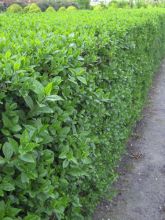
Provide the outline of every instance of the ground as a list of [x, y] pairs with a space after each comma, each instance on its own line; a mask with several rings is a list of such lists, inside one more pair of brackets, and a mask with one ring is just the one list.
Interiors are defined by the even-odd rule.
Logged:
[[127, 153], [124, 157], [119, 168], [120, 176], [119, 180], [114, 186], [114, 188], [118, 193], [112, 202], [108, 202], [107, 200], [103, 200], [98, 206], [94, 214], [93, 220], [165, 220], [165, 61], [164, 61], [160, 70], [156, 76], [149, 96], [149, 100], [147, 106], [144, 110], [143, 114], [144, 116], [141, 122], [137, 126], [134, 137], [129, 141]]

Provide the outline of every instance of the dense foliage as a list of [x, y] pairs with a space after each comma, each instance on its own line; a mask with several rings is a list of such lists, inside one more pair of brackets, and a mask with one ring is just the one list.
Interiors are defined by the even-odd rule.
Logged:
[[[75, 0], [71, 1], [67, 0], [56, 1], [52, 0], [42, 0], [32, 4], [28, 4], [25, 2], [19, 2], [19, 5], [18, 4], [14, 4], [10, 5], [7, 3], [1, 3], [0, 6], [0, 12], [5, 11], [7, 7], [8, 8], [18, 8], [14, 5], [18, 6], [22, 7], [24, 8], [23, 12], [28, 12], [29, 8], [33, 9], [29, 11], [32, 12], [42, 12], [40, 11], [46, 12], [47, 8], [51, 7], [51, 12], [53, 12], [53, 9], [61, 11], [67, 9], [67, 11], [69, 11], [77, 9], [93, 9], [98, 11], [106, 9], [123, 8], [131, 9], [138, 8], [152, 8], [154, 7], [165, 8], [165, 4], [164, 1], [159, 1], [147, 2], [143, 0], [139, 1], [140, 0], [137, 1], [117, 0], [110, 1], [110, 3], [109, 4], [105, 4], [101, 3], [102, 4], [97, 4], [93, 6], [89, 4], [91, 2], [88, 0]], [[14, 10], [14, 12], [20, 12], [20, 10]], [[13, 10], [7, 10], [9, 12], [13, 12]]]
[[149, 9], [139, 10], [120, 10], [94, 11], [81, 11], [72, 13], [6, 14], [1, 15], [0, 44], [0, 79], [1, 83], [0, 98], [0, 168], [1, 172], [0, 179], [0, 219], [13, 220], [18, 219], [31, 220], [62, 219], [68, 220], [87, 219], [99, 198], [106, 189], [116, 178], [115, 168], [118, 163], [126, 141], [134, 124], [138, 118], [154, 73], [165, 51], [165, 11], [160, 9], [153, 10]]
[[65, 11], [66, 11], [66, 8], [62, 6], [62, 7], [59, 8], [58, 11], [62, 11], [60, 12]]
[[89, 9], [90, 7], [90, 0], [82, 0], [84, 1], [80, 0], [76, 0], [75, 2], [77, 2], [79, 8], [84, 9]]
[[16, 4], [14, 4], [10, 5], [7, 9], [7, 12], [11, 13], [15, 13], [22, 12], [22, 7], [20, 5]]
[[105, 9], [106, 8], [101, 5], [97, 5], [93, 7], [93, 10], [96, 11], [100, 11]]
[[70, 6], [65, 10], [70, 11], [74, 11], [78, 9], [74, 6]]
[[31, 4], [27, 6], [26, 5], [27, 12], [33, 13], [37, 13], [41, 12], [41, 9], [39, 7], [36, 3], [33, 3]]
[[57, 10], [61, 7], [69, 8], [67, 7], [72, 6], [74, 6], [78, 8], [85, 9], [87, 5], [87, 4], [84, 3], [88, 1], [89, 0], [79, 0], [81, 1], [75, 0], [55, 0], [57, 1], [53, 0], [39, 0], [38, 3], [38, 4], [42, 11], [46, 11], [44, 10], [49, 6], [51, 6]]
[[55, 10], [52, 6], [49, 6], [46, 10], [46, 12], [50, 12], [48, 13], [53, 12], [54, 14]]

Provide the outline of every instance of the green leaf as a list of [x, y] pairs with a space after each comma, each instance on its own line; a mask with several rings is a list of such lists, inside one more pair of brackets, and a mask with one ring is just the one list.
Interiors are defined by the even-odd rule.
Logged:
[[5, 55], [6, 59], [10, 58], [11, 56], [11, 52], [12, 51], [8, 50]]
[[3, 197], [4, 196], [4, 192], [1, 188], [0, 190], [0, 197]]
[[24, 99], [27, 106], [32, 110], [34, 106], [34, 104], [32, 98], [28, 95], [23, 97], [25, 98]]
[[30, 163], [35, 163], [35, 160], [32, 154], [23, 154], [25, 155], [20, 155], [19, 158], [23, 161]]
[[61, 132], [59, 132], [61, 136], [67, 136], [71, 129], [69, 128], [71, 127], [64, 127], [59, 131]]
[[0, 189], [2, 187], [3, 190], [6, 191], [11, 191], [15, 190], [14, 184], [13, 186], [11, 183], [7, 182], [3, 183], [0, 185]]
[[68, 80], [76, 85], [78, 85], [78, 83], [76, 81], [75, 77], [69, 76]]
[[88, 176], [88, 174], [83, 170], [78, 167], [74, 167], [76, 168], [73, 168], [69, 171], [70, 175], [77, 177], [86, 176]]
[[5, 215], [5, 205], [4, 201], [0, 201], [0, 219], [5, 219], [3, 218]]
[[22, 220], [40, 220], [42, 219], [38, 216], [34, 214], [29, 214]]
[[12, 128], [13, 125], [11, 121], [7, 115], [5, 114], [7, 113], [2, 113], [2, 119], [3, 123], [6, 128]]
[[0, 165], [1, 165], [5, 164], [5, 160], [1, 155], [0, 157]]
[[59, 76], [57, 76], [53, 78], [52, 81], [53, 83], [54, 81], [54, 85], [61, 85], [59, 84], [63, 81], [61, 77]]
[[13, 218], [8, 217], [4, 217], [6, 218], [3, 218], [3, 220], [13, 220]]
[[29, 183], [29, 179], [25, 173], [21, 173], [21, 182], [24, 183]]
[[18, 132], [22, 129], [20, 125], [15, 125], [11, 127], [11, 131], [16, 132]]
[[44, 91], [47, 96], [50, 95], [53, 87], [53, 82], [52, 82], [48, 83], [48, 84], [44, 89]]
[[19, 70], [20, 66], [20, 63], [16, 62], [15, 64], [14, 62], [14, 71], [15, 71]]
[[83, 75], [85, 73], [85, 69], [81, 67], [77, 68], [75, 68], [73, 69], [69, 68], [70, 71], [73, 75], [78, 76]]
[[62, 214], [63, 214], [65, 209], [67, 206], [69, 202], [69, 201], [68, 197], [64, 195], [64, 196], [53, 201], [53, 206], [55, 209], [56, 211], [57, 209], [57, 213]]
[[67, 157], [67, 152], [62, 152], [59, 156], [60, 159], [66, 159]]
[[62, 166], [63, 164], [63, 168], [65, 168], [69, 165], [69, 161], [68, 160], [64, 160]]
[[22, 209], [15, 208], [11, 206], [8, 204], [6, 206], [6, 216], [14, 217], [12, 219], [14, 218], [14, 220], [16, 216], [21, 210]]
[[8, 138], [8, 141], [9, 143], [12, 147], [14, 152], [17, 153], [18, 151], [18, 143], [12, 138]]
[[4, 155], [7, 160], [10, 160], [12, 156], [14, 151], [13, 152], [13, 148], [12, 145], [8, 142], [6, 142], [3, 146], [2, 150]]
[[23, 155], [29, 152], [34, 151], [32, 150], [38, 146], [38, 144], [36, 143], [31, 142], [27, 144], [22, 146], [22, 144], [19, 148], [19, 153]]
[[32, 89], [36, 94], [41, 95], [43, 94], [44, 90], [44, 88], [42, 84], [38, 81], [34, 79], [32, 82]]
[[43, 105], [41, 106], [36, 108], [34, 112], [32, 113], [35, 115], [43, 114], [47, 114], [54, 113], [53, 109], [45, 105]]
[[57, 95], [51, 95], [46, 97], [46, 101], [51, 101], [52, 102], [56, 101], [60, 101], [64, 99]]
[[21, 144], [25, 144], [29, 143], [31, 139], [30, 140], [30, 136], [27, 130], [24, 130], [20, 138], [20, 142]]
[[43, 158], [45, 161], [45, 162], [49, 163], [53, 163], [54, 159], [54, 152], [48, 149], [47, 149], [43, 151]]
[[85, 78], [80, 76], [78, 76], [77, 79], [84, 84], [87, 85], [87, 82]]

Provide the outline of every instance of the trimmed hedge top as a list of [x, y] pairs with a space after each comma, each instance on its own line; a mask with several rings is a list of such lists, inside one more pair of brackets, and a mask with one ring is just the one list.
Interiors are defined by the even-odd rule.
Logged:
[[87, 219], [102, 194], [117, 177], [115, 170], [124, 149], [124, 145], [131, 131], [132, 127], [138, 118], [144, 102], [153, 74], [160, 62], [165, 50], [165, 15], [164, 10], [113, 10], [101, 12], [87, 11], [54, 15], [45, 13], [39, 15], [35, 14], [13, 15], [3, 14], [1, 18], [0, 41], [0, 79], [1, 83], [0, 98], [0, 168], [1, 172], [0, 181], [0, 219], [24, 220], [55, 219], [68, 220]]
[[74, 6], [70, 6], [65, 10], [70, 11], [74, 11], [78, 9]]
[[33, 3], [31, 4], [26, 6], [25, 9], [26, 12], [34, 13], [38, 13], [42, 11], [41, 10], [39, 6], [35, 3]]
[[51, 6], [49, 6], [46, 10], [45, 12], [53, 12], [53, 13], [57, 11]]
[[7, 9], [7, 12], [11, 13], [15, 13], [22, 12], [22, 7], [18, 4], [14, 4], [10, 5]]
[[61, 7], [57, 10], [60, 11], [66, 11], [66, 8], [65, 7]]

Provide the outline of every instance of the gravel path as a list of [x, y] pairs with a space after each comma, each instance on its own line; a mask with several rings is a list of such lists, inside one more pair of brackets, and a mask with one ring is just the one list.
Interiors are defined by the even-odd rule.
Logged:
[[141, 123], [137, 127], [136, 134], [128, 146], [128, 152], [121, 163], [121, 168], [119, 169], [121, 176], [119, 180], [114, 186], [119, 195], [111, 202], [104, 200], [97, 208], [94, 215], [93, 220], [165, 220], [165, 61], [164, 61], [160, 70], [155, 79], [153, 87], [151, 90], [149, 98], [149, 104], [144, 111], [144, 117]]

